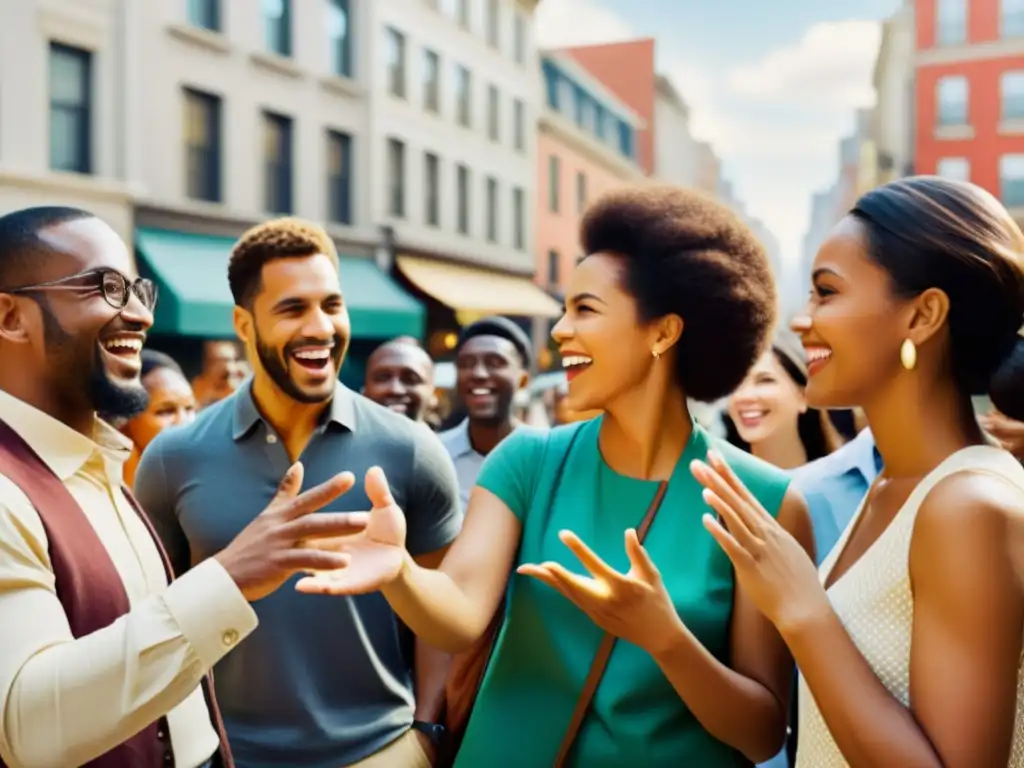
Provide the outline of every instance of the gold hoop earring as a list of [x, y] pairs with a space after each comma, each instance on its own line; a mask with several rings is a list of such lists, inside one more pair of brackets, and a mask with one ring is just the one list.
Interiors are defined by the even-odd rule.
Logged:
[[900, 350], [900, 359], [904, 368], [909, 371], [914, 370], [917, 360], [917, 350], [913, 341], [908, 338], [904, 340]]

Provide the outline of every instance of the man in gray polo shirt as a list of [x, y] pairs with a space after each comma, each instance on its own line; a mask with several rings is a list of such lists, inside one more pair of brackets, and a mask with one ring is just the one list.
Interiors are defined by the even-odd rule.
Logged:
[[[254, 365], [253, 379], [229, 397], [205, 410], [192, 425], [164, 432], [146, 451], [137, 470], [135, 490], [154, 522], [177, 568], [182, 571], [225, 546], [272, 497], [278, 480], [293, 460], [302, 459], [307, 486], [343, 470], [353, 471], [360, 482], [328, 507], [338, 511], [370, 509], [361, 479], [372, 465], [382, 466], [408, 518], [408, 548], [417, 560], [435, 568], [462, 523], [453, 468], [439, 440], [430, 431], [342, 386], [336, 379], [350, 338], [349, 320], [339, 285], [338, 262], [331, 239], [317, 226], [288, 218], [264, 223], [244, 235], [233, 250], [227, 274], [235, 300], [235, 327]], [[427, 733], [437, 734], [428, 722], [414, 725], [414, 713], [430, 718], [442, 697], [444, 669], [426, 664], [444, 657], [416, 643], [378, 592], [348, 599], [297, 594], [293, 583], [253, 605], [261, 624], [246, 643], [216, 668], [216, 689], [238, 768], [338, 768], [349, 765], [395, 768], [429, 766]]]
[[467, 418], [455, 427], [439, 435], [454, 462], [459, 486], [460, 502], [464, 512], [485, 456], [519, 424], [514, 412], [514, 400], [517, 393], [526, 385], [532, 357], [529, 337], [512, 321], [502, 316], [493, 316], [476, 321], [462, 329], [456, 347], [456, 385], [459, 396], [467, 411]]

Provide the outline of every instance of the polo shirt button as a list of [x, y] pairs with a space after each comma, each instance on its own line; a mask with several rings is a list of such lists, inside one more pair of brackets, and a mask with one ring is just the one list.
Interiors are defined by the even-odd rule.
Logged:
[[222, 635], [222, 641], [224, 645], [229, 647], [235, 645], [239, 639], [239, 633], [233, 629], [225, 631]]
[[276, 435], [272, 434], [268, 434], [266, 439], [267, 443], [273, 444], [277, 442], [277, 438]]

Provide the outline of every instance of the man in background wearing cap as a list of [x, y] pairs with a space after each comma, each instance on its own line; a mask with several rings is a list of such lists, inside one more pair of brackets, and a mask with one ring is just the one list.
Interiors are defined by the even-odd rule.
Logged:
[[532, 357], [531, 343], [525, 332], [509, 319], [497, 316], [482, 319], [465, 327], [460, 334], [456, 349], [456, 389], [467, 410], [467, 418], [455, 427], [439, 435], [454, 463], [458, 480], [462, 509], [465, 514], [470, 491], [474, 485], [484, 459], [519, 423], [513, 412], [515, 396], [527, 383]]

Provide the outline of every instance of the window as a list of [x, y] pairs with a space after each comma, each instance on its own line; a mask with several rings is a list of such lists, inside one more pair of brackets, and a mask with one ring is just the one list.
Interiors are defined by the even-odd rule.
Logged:
[[466, 30], [470, 30], [470, 0], [456, 0], [456, 15], [459, 26]]
[[486, 0], [486, 39], [488, 45], [495, 48], [499, 47], [500, 4], [500, 0]]
[[456, 179], [457, 195], [457, 230], [459, 234], [469, 235], [470, 209], [470, 173], [469, 168], [465, 165], [461, 164], [457, 166]]
[[342, 132], [330, 130], [327, 133], [328, 196], [328, 217], [330, 221], [342, 224], [352, 224], [351, 196], [353, 179], [352, 164], [352, 136]]
[[576, 175], [576, 191], [577, 213], [582, 214], [586, 206], [587, 200], [587, 178], [583, 171], [578, 171]]
[[938, 0], [936, 12], [936, 40], [939, 45], [954, 45], [964, 43], [967, 37], [967, 0]]
[[50, 167], [55, 170], [82, 173], [92, 173], [92, 54], [87, 51], [51, 42], [49, 56], [50, 143]]
[[559, 285], [559, 267], [560, 257], [558, 251], [554, 250], [550, 250], [547, 255], [547, 284], [552, 287]]
[[525, 150], [526, 133], [525, 130], [525, 106], [522, 100], [515, 98], [513, 106], [514, 116], [513, 114], [514, 124], [514, 147], [517, 151], [521, 151]]
[[187, 0], [187, 21], [189, 25], [211, 31], [217, 32], [221, 30], [220, 9], [220, 0]]
[[948, 157], [939, 159], [937, 164], [936, 175], [946, 178], [963, 181], [970, 181], [970, 165], [968, 159], [961, 157]]
[[549, 183], [548, 187], [549, 195], [549, 211], [555, 213], [559, 213], [560, 169], [560, 159], [556, 156], [552, 154], [549, 158]]
[[274, 53], [290, 58], [292, 51], [291, 16], [291, 0], [263, 0], [263, 11], [265, 30], [265, 40], [267, 48]]
[[190, 89], [184, 89], [184, 122], [186, 181], [186, 194], [191, 199], [215, 202], [221, 201], [221, 99], [217, 96]]
[[999, 166], [1002, 203], [1008, 207], [1024, 206], [1024, 155], [1020, 154], [1002, 155]]
[[440, 191], [439, 158], [436, 154], [425, 153], [424, 157], [425, 211], [425, 221], [428, 226], [438, 227], [440, 223]]
[[500, 135], [500, 123], [499, 94], [496, 85], [488, 85], [488, 138], [492, 141], [499, 141]]
[[520, 64], [524, 64], [526, 59], [526, 34], [527, 28], [525, 20], [522, 14], [516, 11], [514, 21], [514, 35], [513, 52], [516, 63]]
[[937, 82], [937, 121], [939, 126], [961, 126], [969, 124], [968, 115], [968, 82], [965, 76], [958, 75], [942, 77]]
[[457, 122], [460, 126], [467, 127], [471, 127], [471, 76], [469, 70], [462, 66], [456, 66], [456, 118]]
[[440, 109], [440, 61], [437, 53], [430, 50], [424, 50], [424, 92], [423, 96], [425, 109], [430, 112], [438, 113]]
[[350, 32], [350, 21], [349, 0], [331, 0], [328, 10], [328, 26], [331, 55], [331, 70], [335, 75], [346, 77], [352, 77], [352, 62]]
[[517, 186], [513, 191], [513, 245], [516, 250], [525, 250], [525, 199], [524, 190]]
[[264, 111], [264, 183], [265, 189], [264, 208], [268, 213], [288, 214], [292, 213], [293, 203], [293, 170], [292, 166], [293, 144], [293, 121], [288, 117]]
[[404, 186], [405, 172], [405, 146], [403, 142], [397, 139], [389, 138], [387, 144], [388, 209], [391, 216], [405, 218], [405, 190]]
[[1001, 90], [1001, 120], [1024, 120], [1024, 70], [1016, 70], [1003, 73], [1000, 84]]
[[393, 28], [388, 27], [385, 31], [385, 46], [387, 69], [387, 79], [389, 93], [400, 98], [404, 98], [406, 94], [405, 71], [405, 36]]
[[1007, 38], [1020, 37], [1024, 36], [1024, 0], [1002, 0], [1000, 23], [1000, 33], [1003, 38]]
[[489, 242], [494, 243], [498, 242], [498, 183], [496, 179], [492, 177], [488, 177], [486, 183], [486, 203], [487, 209], [486, 232], [486, 237]]

